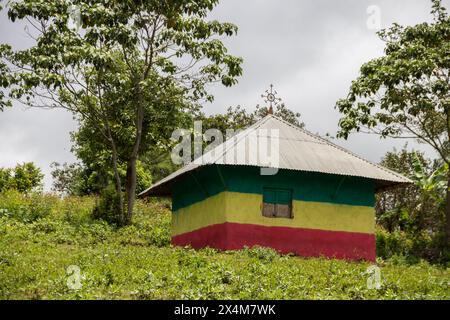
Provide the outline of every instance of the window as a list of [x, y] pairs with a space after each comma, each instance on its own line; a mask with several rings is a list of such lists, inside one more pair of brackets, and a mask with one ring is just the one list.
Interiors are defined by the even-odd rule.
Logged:
[[263, 200], [262, 215], [266, 217], [292, 218], [292, 190], [287, 189], [269, 188], [263, 188]]

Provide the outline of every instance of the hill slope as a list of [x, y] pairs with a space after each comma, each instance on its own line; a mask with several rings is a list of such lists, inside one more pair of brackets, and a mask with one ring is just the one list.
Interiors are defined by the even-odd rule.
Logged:
[[[368, 289], [367, 284], [369, 264], [323, 259], [306, 259], [290, 256], [281, 256], [269, 249], [257, 248], [231, 252], [220, 252], [210, 249], [197, 250], [170, 247], [170, 213], [167, 202], [137, 203], [135, 224], [118, 229], [102, 221], [90, 219], [90, 211], [96, 199], [90, 198], [67, 198], [62, 200], [49, 196], [32, 195], [27, 197], [13, 192], [0, 194], [0, 299], [342, 299], [450, 299], [450, 269], [442, 266], [433, 266], [423, 262], [413, 265], [398, 264], [380, 261], [381, 285], [379, 289]], [[76, 277], [78, 267], [81, 275], [79, 284]]]

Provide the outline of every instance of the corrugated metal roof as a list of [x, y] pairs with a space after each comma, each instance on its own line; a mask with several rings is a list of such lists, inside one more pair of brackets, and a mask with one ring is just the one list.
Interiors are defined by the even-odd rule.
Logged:
[[171, 183], [174, 179], [201, 166], [211, 164], [242, 165], [264, 167], [268, 166], [267, 160], [259, 156], [257, 151], [252, 150], [251, 146], [259, 145], [263, 139], [268, 137], [273, 132], [278, 131], [279, 158], [277, 166], [270, 166], [282, 169], [326, 173], [339, 175], [363, 177], [376, 180], [378, 189], [401, 183], [412, 183], [409, 179], [395, 172], [366, 160], [331, 142], [272, 115], [269, 115], [237, 134], [232, 138], [217, 146], [192, 162], [161, 180], [138, 196], [153, 195], [170, 195]]

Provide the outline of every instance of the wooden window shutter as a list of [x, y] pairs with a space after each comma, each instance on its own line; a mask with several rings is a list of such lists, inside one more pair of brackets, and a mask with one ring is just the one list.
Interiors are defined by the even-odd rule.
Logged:
[[292, 218], [292, 190], [287, 189], [269, 188], [263, 188], [263, 196], [262, 215], [266, 217]]
[[268, 217], [272, 217], [276, 216], [276, 206], [275, 204], [267, 203], [263, 203], [263, 206], [262, 215]]
[[262, 215], [268, 217], [274, 217], [276, 214], [276, 191], [273, 189], [265, 188], [263, 194], [263, 202]]

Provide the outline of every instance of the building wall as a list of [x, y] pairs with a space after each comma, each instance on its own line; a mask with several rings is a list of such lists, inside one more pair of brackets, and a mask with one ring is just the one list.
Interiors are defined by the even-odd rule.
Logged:
[[[244, 246], [260, 245], [272, 247], [282, 252], [291, 252], [304, 256], [323, 256], [341, 258], [375, 260], [374, 213], [374, 182], [368, 179], [316, 173], [281, 170], [274, 176], [260, 176], [259, 168], [240, 166], [207, 166], [187, 175], [177, 182], [173, 191], [173, 205], [172, 232], [174, 244], [198, 247], [210, 246], [222, 249], [238, 249]], [[293, 218], [272, 218], [261, 216], [263, 187], [290, 188], [293, 192]]]

